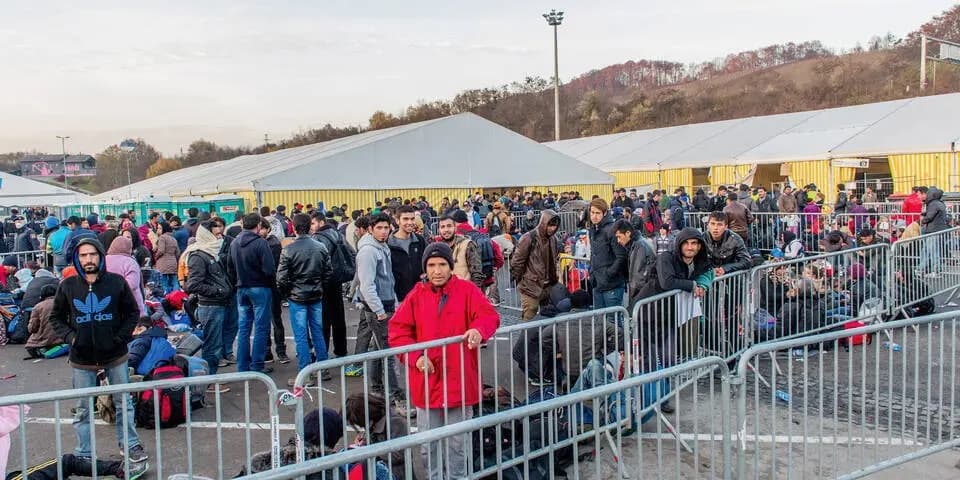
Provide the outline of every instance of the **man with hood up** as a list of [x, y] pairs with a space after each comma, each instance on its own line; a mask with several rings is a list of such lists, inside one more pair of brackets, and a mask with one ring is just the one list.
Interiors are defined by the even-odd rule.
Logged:
[[549, 288], [559, 282], [557, 266], [558, 256], [558, 245], [554, 237], [560, 225], [560, 217], [552, 210], [543, 210], [541, 214], [540, 222], [535, 230], [525, 233], [518, 242], [510, 259], [510, 271], [512, 279], [516, 284], [521, 298], [522, 320], [532, 320], [538, 313], [540, 304], [548, 297]]
[[593, 287], [593, 308], [598, 309], [623, 305], [626, 281], [627, 263], [627, 250], [617, 242], [613, 228], [613, 218], [608, 213], [608, 208], [605, 200], [598, 198], [590, 202], [589, 214], [591, 225], [589, 230], [590, 238], [590, 280]]
[[[929, 187], [924, 200], [926, 208], [920, 220], [923, 235], [927, 235], [948, 229], [948, 214], [942, 198], [943, 192], [936, 187]], [[934, 236], [924, 242], [925, 253], [922, 258], [917, 272], [926, 272], [927, 278], [939, 278], [942, 269], [941, 254], [943, 247], [943, 236]]]
[[[690, 293], [697, 298], [703, 298], [714, 276], [705, 242], [699, 231], [691, 226], [679, 232], [676, 238], [674, 251], [661, 253], [648, 276], [648, 281], [639, 294], [639, 298], [646, 298], [673, 290], [679, 290]], [[659, 313], [659, 318], [649, 320], [641, 324], [640, 338], [646, 339], [641, 353], [644, 371], [670, 367], [676, 362], [677, 337], [678, 323], [688, 319], [677, 318], [679, 313], [676, 301], [661, 302], [662, 308], [653, 311]], [[661, 406], [661, 410], [668, 414], [672, 410], [669, 406]]]
[[[141, 311], [124, 277], [107, 271], [105, 262], [106, 254], [98, 239], [84, 238], [77, 243], [72, 260], [78, 275], [63, 280], [56, 294], [50, 318], [56, 334], [70, 345], [69, 362], [73, 369], [73, 389], [98, 386], [98, 370], [104, 370], [111, 385], [129, 383], [127, 363], [129, 342]], [[139, 440], [134, 424], [134, 406], [131, 400], [124, 401], [121, 393], [113, 397], [115, 409], [119, 414], [116, 422], [117, 440], [121, 450], [130, 462], [138, 463], [148, 460]], [[89, 458], [91, 454], [88, 399], [78, 399], [74, 423], [77, 438], [76, 455]], [[124, 438], [128, 439], [126, 445], [121, 444]]]

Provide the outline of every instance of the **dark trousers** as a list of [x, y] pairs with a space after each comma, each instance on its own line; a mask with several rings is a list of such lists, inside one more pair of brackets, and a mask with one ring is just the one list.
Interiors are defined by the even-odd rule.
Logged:
[[[344, 304], [341, 292], [342, 284], [335, 284], [324, 285], [324, 294], [322, 302], [323, 307], [322, 318], [323, 329], [326, 345], [337, 357], [348, 356], [347, 346], [345, 316]], [[331, 343], [331, 336], [332, 335], [333, 343]]]
[[[55, 480], [59, 477], [57, 471], [59, 467], [62, 472], [62, 478], [66, 479], [72, 476], [83, 477], [93, 477], [93, 465], [91, 460], [71, 454], [64, 454], [58, 462], [54, 460], [29, 468], [25, 480]], [[96, 460], [98, 476], [115, 475], [123, 471], [123, 464], [119, 461], [112, 461]], [[18, 477], [14, 476], [16, 480], [24, 480], [23, 476]]]
[[[273, 338], [272, 342], [275, 347], [275, 353], [278, 355], [286, 355], [285, 332], [282, 317], [282, 304], [283, 300], [276, 288], [272, 288], [272, 303], [271, 305]], [[271, 348], [271, 341], [268, 336], [267, 351], [269, 356]]]

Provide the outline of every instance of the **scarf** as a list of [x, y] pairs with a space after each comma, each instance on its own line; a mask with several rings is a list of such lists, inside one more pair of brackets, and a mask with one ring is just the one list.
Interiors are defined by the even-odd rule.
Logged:
[[196, 240], [185, 249], [184, 256], [196, 251], [205, 252], [215, 259], [217, 259], [222, 245], [222, 239], [219, 239], [215, 236], [205, 227], [201, 225], [197, 227]]

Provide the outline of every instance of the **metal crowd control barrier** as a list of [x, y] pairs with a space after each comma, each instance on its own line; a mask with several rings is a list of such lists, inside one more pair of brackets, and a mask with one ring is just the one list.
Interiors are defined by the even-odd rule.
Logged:
[[[732, 416], [727, 366], [722, 359], [710, 357], [525, 405], [520, 405], [480, 417], [418, 431], [383, 442], [351, 449], [247, 477], [251, 480], [286, 479], [305, 476], [336, 478], [333, 473], [355, 465], [366, 465], [368, 473], [376, 471], [378, 466], [388, 468], [399, 478], [410, 478], [415, 473], [410, 460], [418, 456], [418, 449], [434, 446], [445, 452], [462, 441], [467, 451], [475, 451], [474, 441], [487, 435], [497, 438], [490, 463], [482, 456], [466, 455], [466, 478], [475, 479], [495, 475], [499, 478], [556, 478], [564, 474], [582, 478], [681, 478], [731, 478], [732, 453], [730, 420]], [[676, 408], [675, 421], [690, 426], [694, 433], [684, 436], [684, 441], [691, 445], [692, 454], [682, 451], [679, 442], [673, 441], [660, 430], [635, 434], [625, 427], [630, 423], [630, 416], [619, 416], [601, 424], [585, 424], [575, 418], [585, 409], [600, 410], [604, 403], [620, 412], [624, 401], [629, 402], [671, 378], [697, 371], [715, 371], [720, 372], [719, 388], [712, 382], [707, 386], [693, 386], [684, 396], [687, 400]], [[406, 462], [400, 471], [391, 469], [385, 459], [404, 458]], [[451, 478], [449, 456], [446, 461], [444, 478]], [[515, 435], [513, 442], [499, 441]], [[591, 460], [583, 459], [592, 452]]]
[[930, 313], [931, 308], [925, 307], [923, 303], [934, 302], [938, 296], [949, 294], [949, 298], [943, 303], [950, 304], [957, 298], [960, 283], [960, 228], [952, 228], [944, 231], [913, 238], [899, 240], [891, 246], [891, 269], [893, 273], [890, 279], [889, 297], [894, 304], [895, 312], [910, 316], [926, 313]]
[[750, 276], [752, 299], [742, 317], [746, 335], [757, 342], [762, 342], [811, 334], [846, 324], [856, 318], [872, 315], [874, 320], [881, 320], [889, 307], [884, 303], [889, 267], [889, 246], [885, 243], [814, 256], [765, 264], [751, 269]]
[[[773, 478], [783, 476], [858, 478], [941, 451], [960, 446], [960, 437], [955, 429], [960, 419], [957, 408], [960, 355], [958, 349], [957, 313], [951, 312], [754, 346], [741, 357], [737, 377], [733, 382], [737, 391], [738, 478]], [[882, 343], [876, 338], [879, 331], [887, 331], [891, 339]], [[761, 355], [769, 355], [770, 361], [760, 360]], [[749, 368], [754, 361], [758, 369]]]
[[[312, 364], [298, 373], [294, 386], [298, 435], [303, 438], [302, 423], [308, 404], [313, 409], [333, 408], [346, 412], [351, 398], [363, 405], [397, 403], [402, 420], [408, 425], [421, 422], [420, 414], [404, 401], [394, 402], [399, 398], [410, 400], [415, 389], [425, 392], [439, 389], [444, 419], [450, 423], [468, 418], [455, 415], [468, 400], [463, 385], [470, 381], [466, 365], [474, 365], [478, 373], [476, 389], [508, 392], [502, 402], [494, 401], [494, 410], [516, 407], [521, 399], [529, 399], [540, 387], [551, 386], [560, 393], [574, 387], [593, 359], [608, 359], [624, 366], [631, 365], [630, 351], [626, 348], [629, 332], [624, 330], [628, 313], [622, 306], [569, 314], [500, 328], [484, 348], [470, 349], [460, 335], [402, 347], [388, 348]], [[408, 371], [420, 356], [426, 356], [435, 365], [436, 373], [424, 376], [424, 385], [412, 384]], [[368, 430], [372, 426], [370, 411], [358, 413], [366, 425], [351, 426], [344, 417], [344, 431], [353, 426]], [[318, 395], [307, 404], [302, 395], [306, 385], [318, 385]], [[363, 365], [363, 378], [351, 378], [347, 373], [350, 365]], [[387, 438], [394, 436], [389, 423], [386, 432]], [[329, 372], [333, 375], [326, 381], [322, 372]]]
[[[105, 447], [114, 439], [114, 431], [104, 436], [106, 421], [94, 419], [99, 396], [112, 396], [117, 412], [117, 430], [124, 431], [115, 441], [124, 445], [120, 451], [126, 459], [129, 455], [131, 423], [135, 420], [121, 413], [134, 402], [130, 394], [151, 391], [156, 399], [160, 389], [174, 390], [174, 395], [181, 395], [186, 409], [186, 422], [176, 429], [160, 429], [161, 402], [154, 402], [152, 428], [154, 432], [152, 443], [148, 435], [140, 435], [140, 442], [151, 457], [149, 463], [157, 478], [165, 478], [164, 471], [206, 476], [219, 479], [230, 478], [241, 468], [250, 471], [255, 445], [262, 445], [261, 449], [271, 451], [272, 467], [279, 467], [279, 420], [277, 412], [277, 389], [271, 378], [261, 373], [247, 372], [185, 378], [169, 381], [155, 381], [16, 395], [0, 397], [0, 406], [17, 406], [21, 420], [10, 452], [19, 452], [19, 460], [11, 454], [11, 467], [26, 472], [29, 467], [54, 459], [58, 461], [64, 456], [63, 425], [69, 422], [61, 410], [64, 401], [76, 400], [76, 415], [72, 422], [76, 430], [81, 413], [85, 409], [89, 432], [90, 455], [93, 460], [107, 458], [103, 451], [116, 451]], [[243, 390], [243, 415], [228, 421], [223, 418], [223, 406], [235, 404], [233, 399], [225, 399], [219, 390], [214, 393], [212, 409], [203, 408], [194, 413], [191, 408], [191, 393], [194, 388], [205, 390], [208, 384], [240, 383]], [[262, 384], [265, 391], [267, 404], [251, 408], [252, 383]], [[226, 435], [227, 430], [244, 430], [240, 446], [233, 435]], [[97, 462], [92, 462], [93, 478], [111, 473], [98, 471]], [[216, 446], [215, 460], [211, 451], [193, 451], [201, 446]], [[254, 430], [267, 430], [269, 439], [260, 434], [254, 442]], [[130, 464], [122, 460], [124, 476], [129, 477]], [[184, 445], [185, 453], [174, 447], [163, 447], [167, 445]], [[236, 462], [224, 466], [224, 461]], [[207, 434], [211, 430], [215, 433], [212, 437]], [[179, 436], [186, 440], [175, 441]], [[52, 401], [52, 410], [47, 406]]]
[[41, 250], [34, 251], [11, 252], [0, 254], [0, 261], [12, 256], [17, 259], [17, 268], [24, 268], [28, 262], [32, 261], [37, 263], [39, 266], [44, 267], [46, 263], [45, 259], [46, 253]]

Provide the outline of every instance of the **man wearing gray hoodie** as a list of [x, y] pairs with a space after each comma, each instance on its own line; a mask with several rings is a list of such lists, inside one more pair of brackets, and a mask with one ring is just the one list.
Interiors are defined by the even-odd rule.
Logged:
[[[362, 344], [369, 340], [373, 350], [387, 349], [387, 325], [396, 308], [397, 301], [392, 266], [391, 252], [387, 244], [392, 225], [389, 215], [381, 213], [371, 217], [369, 231], [358, 242], [358, 249], [356, 259], [356, 271], [358, 284], [356, 300], [362, 305], [362, 316], [357, 335], [357, 343]], [[374, 360], [369, 367], [363, 368], [371, 374], [372, 390], [385, 395], [388, 389], [391, 397], [400, 409], [406, 411], [405, 396], [396, 378], [395, 358], [391, 356], [388, 361], [387, 381], [388, 385], [384, 385], [383, 362]]]

